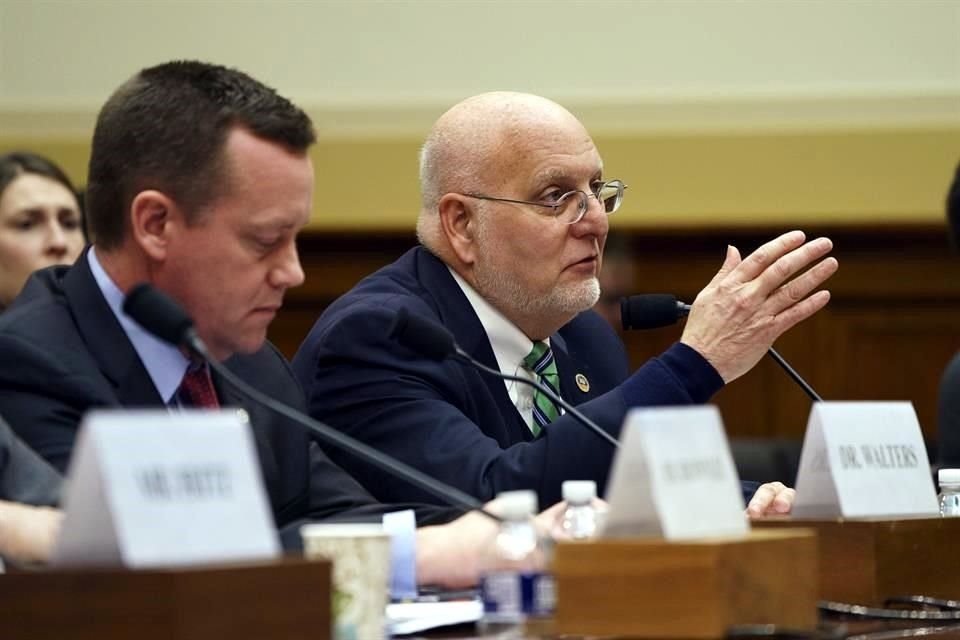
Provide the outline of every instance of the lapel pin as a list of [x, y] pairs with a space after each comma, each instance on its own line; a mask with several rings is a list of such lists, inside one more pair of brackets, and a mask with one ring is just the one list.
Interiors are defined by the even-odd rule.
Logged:
[[578, 373], [575, 377], [576, 384], [581, 391], [585, 393], [589, 392], [590, 388], [590, 384], [588, 380], [584, 374]]

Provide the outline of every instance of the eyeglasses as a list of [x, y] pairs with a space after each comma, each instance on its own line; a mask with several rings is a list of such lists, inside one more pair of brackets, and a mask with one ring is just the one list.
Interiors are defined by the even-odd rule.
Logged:
[[615, 212], [621, 205], [627, 185], [619, 180], [595, 181], [591, 186], [592, 193], [589, 194], [581, 190], [575, 190], [564, 193], [551, 202], [540, 202], [520, 200], [489, 196], [475, 193], [464, 193], [465, 196], [478, 199], [536, 206], [550, 209], [554, 218], [565, 224], [573, 224], [580, 221], [587, 211], [590, 197], [596, 198], [602, 205], [605, 213], [609, 215]]

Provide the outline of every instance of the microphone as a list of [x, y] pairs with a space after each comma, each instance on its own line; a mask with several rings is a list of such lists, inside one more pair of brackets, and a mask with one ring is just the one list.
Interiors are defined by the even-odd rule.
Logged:
[[451, 357], [474, 367], [492, 376], [521, 383], [535, 388], [614, 448], [619, 448], [620, 444], [618, 440], [602, 429], [574, 406], [564, 400], [549, 387], [525, 377], [506, 374], [494, 369], [475, 359], [458, 346], [451, 332], [444, 327], [422, 316], [411, 313], [405, 308], [401, 307], [397, 313], [388, 336], [412, 350], [433, 360], [440, 361]]
[[484, 509], [481, 502], [472, 496], [442, 482], [291, 407], [277, 401], [251, 386], [209, 355], [208, 349], [194, 329], [192, 320], [182, 307], [165, 294], [148, 283], [142, 283], [135, 286], [126, 297], [123, 304], [123, 311], [153, 335], [176, 346], [184, 347], [207, 363], [210, 367], [251, 400], [266, 407], [273, 412], [301, 424], [326, 443], [353, 454], [383, 471], [400, 478], [452, 505], [478, 511], [500, 523], [502, 518]]
[[641, 330], [658, 328], [675, 324], [679, 318], [688, 315], [691, 306], [677, 300], [675, 296], [668, 294], [645, 294], [621, 298], [620, 302], [622, 326], [624, 330]]
[[134, 286], [127, 295], [123, 304], [123, 310], [147, 331], [164, 341], [179, 346], [183, 345], [192, 347], [195, 342], [202, 347], [202, 343], [193, 328], [193, 321], [176, 302], [147, 283], [141, 283]]
[[[654, 329], [674, 324], [682, 317], [686, 317], [689, 313], [691, 306], [678, 300], [671, 294], [645, 294], [631, 296], [621, 299], [621, 322], [624, 330], [639, 329]], [[814, 402], [821, 402], [822, 398], [774, 348], [770, 347], [767, 352], [804, 391]]]

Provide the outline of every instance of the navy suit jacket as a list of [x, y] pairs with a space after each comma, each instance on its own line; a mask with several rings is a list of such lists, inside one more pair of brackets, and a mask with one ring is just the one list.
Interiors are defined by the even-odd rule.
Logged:
[[[13, 305], [0, 318], [0, 413], [27, 444], [62, 472], [66, 468], [82, 418], [89, 409], [100, 407], [165, 407], [163, 402], [133, 347], [99, 289], [84, 254], [73, 268], [54, 267], [35, 273]], [[277, 526], [285, 546], [297, 546], [297, 526], [306, 520], [343, 521], [379, 520], [384, 512], [414, 507], [421, 523], [448, 521], [463, 511], [431, 505], [386, 505], [375, 500], [363, 487], [330, 460], [299, 425], [251, 402], [213, 372], [213, 379], [222, 406], [242, 407], [249, 414], [264, 482]], [[304, 409], [302, 392], [284, 358], [269, 343], [252, 355], [235, 355], [223, 363], [236, 374], [271, 397], [300, 410]]]
[[[503, 381], [456, 361], [434, 362], [393, 341], [388, 334], [396, 313], [401, 307], [447, 327], [464, 350], [490, 367], [500, 370], [482, 324], [445, 264], [420, 246], [364, 280], [325, 311], [294, 358], [292, 366], [306, 392], [309, 411], [313, 416], [485, 501], [503, 490], [536, 489], [542, 508], [559, 500], [563, 479], [593, 479], [603, 492], [614, 452], [611, 447], [568, 415], [560, 416], [535, 439], [509, 398]], [[697, 352], [679, 343], [630, 375], [624, 345], [610, 327], [593, 311], [582, 313], [550, 337], [558, 368], [562, 396], [616, 438], [628, 407], [644, 405], [681, 405], [704, 402], [723, 385], [721, 377]], [[331, 450], [329, 455], [381, 500], [432, 500], [429, 495], [398, 483], [356, 458]], [[583, 391], [574, 381], [578, 373], [588, 378], [589, 390]]]

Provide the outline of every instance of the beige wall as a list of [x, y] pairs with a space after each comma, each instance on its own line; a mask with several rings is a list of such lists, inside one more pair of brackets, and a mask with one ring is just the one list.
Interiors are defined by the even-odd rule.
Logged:
[[199, 0], [0, 0], [0, 149], [26, 145], [53, 153], [81, 180], [95, 111], [112, 88], [140, 67], [171, 58], [196, 57], [237, 66], [277, 87], [311, 111], [323, 139], [314, 153], [318, 171], [317, 225], [354, 228], [409, 228], [416, 211], [415, 153], [430, 122], [447, 106], [465, 95], [493, 88], [523, 89], [549, 95], [574, 109], [595, 133], [610, 170], [632, 184], [619, 224], [638, 226], [663, 223], [696, 224], [931, 222], [940, 218], [946, 180], [960, 155], [960, 0], [747, 0], [657, 1], [469, 0], [288, 2]]

